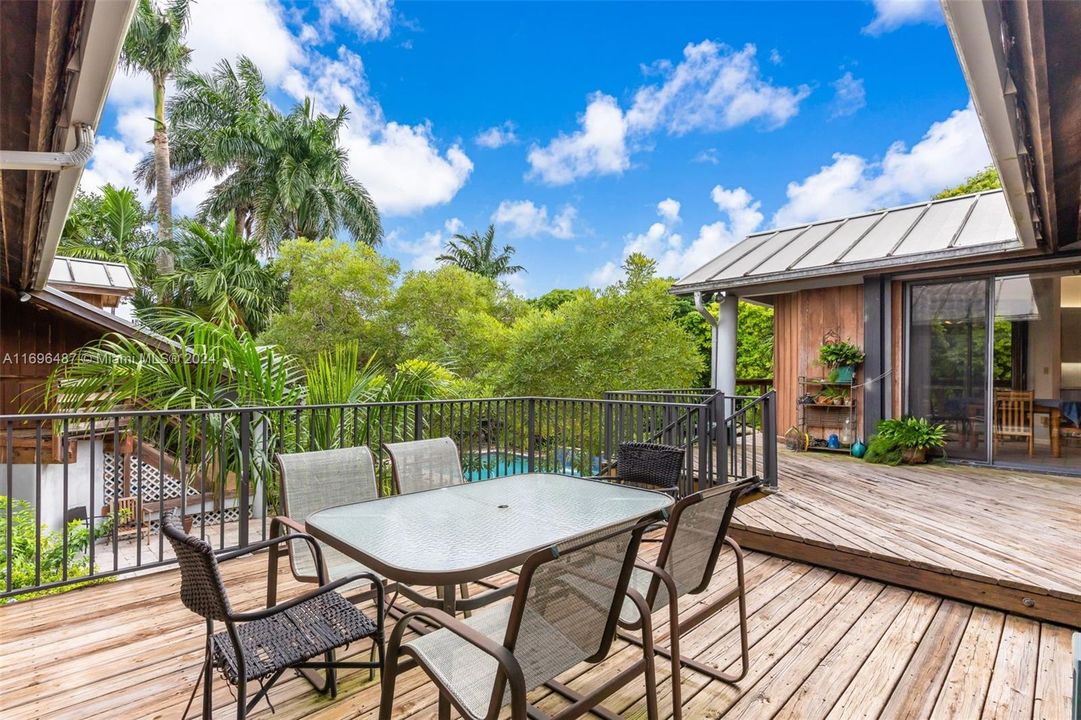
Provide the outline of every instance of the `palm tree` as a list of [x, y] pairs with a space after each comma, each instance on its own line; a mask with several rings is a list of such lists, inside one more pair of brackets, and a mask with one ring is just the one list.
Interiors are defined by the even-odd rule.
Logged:
[[284, 301], [284, 290], [279, 274], [259, 260], [259, 245], [254, 239], [246, 238], [238, 230], [235, 214], [230, 213], [218, 231], [194, 221], [186, 221], [182, 228], [182, 241], [179, 246], [176, 270], [160, 278], [158, 286], [163, 304], [191, 310], [204, 319], [235, 325], [256, 334], [266, 327], [272, 314]]
[[441, 263], [456, 265], [468, 271], [493, 279], [525, 271], [523, 266], [511, 264], [511, 259], [516, 250], [512, 245], [504, 245], [500, 252], [495, 249], [495, 232], [494, 225], [490, 225], [483, 236], [475, 231], [470, 235], [456, 234], [447, 242], [444, 253], [435, 258]]
[[[340, 146], [340, 134], [349, 115], [343, 105], [335, 117], [316, 113], [309, 99], [283, 114], [266, 101], [266, 90], [261, 74], [249, 59], [241, 57], [235, 67], [222, 60], [211, 74], [183, 73], [178, 77], [178, 91], [169, 104], [171, 134], [177, 153], [173, 180], [180, 188], [205, 177], [221, 178], [199, 209], [203, 220], [218, 221], [234, 211], [245, 234], [257, 238], [265, 250], [272, 250], [281, 240], [296, 237], [323, 239], [343, 227], [357, 240], [373, 245], [381, 241], [382, 229], [378, 210], [364, 186], [348, 174], [346, 151]], [[158, 170], [145, 158], [137, 170], [138, 178], [150, 185]]]
[[133, 190], [105, 185], [100, 195], [79, 193], [65, 223], [58, 250], [61, 255], [125, 264], [142, 290], [147, 290], [154, 277], [159, 243], [147, 228], [151, 216], [141, 207]]
[[159, 242], [164, 248], [171, 242], [172, 222], [172, 193], [169, 140], [165, 109], [166, 82], [186, 66], [191, 50], [182, 43], [189, 21], [189, 0], [170, 0], [163, 8], [158, 8], [152, 0], [140, 0], [126, 38], [120, 62], [127, 68], [144, 71], [150, 75], [153, 84], [154, 118], [155, 127], [153, 136], [156, 198]]

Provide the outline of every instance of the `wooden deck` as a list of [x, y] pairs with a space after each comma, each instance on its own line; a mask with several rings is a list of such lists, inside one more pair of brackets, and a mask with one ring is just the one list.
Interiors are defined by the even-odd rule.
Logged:
[[[738, 687], [710, 681], [690, 671], [684, 671], [684, 717], [692, 720], [793, 718], [1004, 718], [1066, 720], [1070, 711], [1071, 650], [1069, 629], [760, 553], [748, 553], [751, 671]], [[202, 654], [202, 622], [178, 602], [178, 572], [170, 570], [0, 608], [0, 716], [7, 720], [86, 718], [109, 720], [179, 717], [198, 672]], [[284, 682], [270, 694], [277, 713], [261, 705], [256, 718], [376, 718], [379, 688], [360, 670], [344, 677], [343, 690], [335, 702], [316, 694], [305, 681], [295, 678]], [[685, 638], [685, 652], [724, 669], [738, 662], [738, 636], [735, 608], [731, 605]], [[266, 573], [265, 555], [225, 564], [234, 605], [247, 608], [261, 601]], [[401, 677], [394, 718], [435, 718], [436, 695], [417, 670]], [[638, 649], [621, 645], [602, 665], [572, 669], [563, 679], [578, 689], [592, 687], [636, 658]], [[644, 718], [643, 683], [639, 679], [610, 699], [606, 706], [630, 718]], [[734, 574], [731, 554], [724, 555], [709, 593], [728, 590]], [[216, 716], [232, 718], [229, 692], [220, 680], [216, 685]], [[558, 709], [565, 701], [541, 690], [532, 699], [544, 710]], [[661, 662], [661, 713], [670, 714], [668, 675]], [[666, 633], [660, 614], [658, 633]]]
[[845, 456], [781, 451], [779, 461], [779, 492], [738, 510], [733, 534], [746, 547], [887, 582], [1050, 621], [1081, 627], [1081, 478], [954, 465], [906, 467], [871, 465]]

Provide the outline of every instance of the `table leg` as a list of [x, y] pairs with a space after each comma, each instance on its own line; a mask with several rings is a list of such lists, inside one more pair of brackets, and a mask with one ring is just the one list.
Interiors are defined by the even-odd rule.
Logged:
[[[452, 584], [443, 586], [442, 590], [443, 610], [453, 617], [456, 613], [456, 586]], [[451, 707], [448, 699], [441, 692], [438, 704], [438, 714], [439, 720], [450, 720], [450, 713]]]

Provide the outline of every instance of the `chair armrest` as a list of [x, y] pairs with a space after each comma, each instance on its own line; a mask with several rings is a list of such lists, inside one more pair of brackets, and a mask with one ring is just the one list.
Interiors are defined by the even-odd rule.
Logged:
[[274, 537], [234, 550], [218, 553], [216, 557], [218, 561], [230, 560], [239, 557], [267, 548], [298, 540], [305, 540], [310, 544], [316, 559], [316, 566], [320, 576], [319, 580], [321, 585], [325, 584], [325, 579], [322, 575], [323, 560], [322, 551], [314, 537], [306, 533], [290, 533], [290, 534]]
[[276, 537], [278, 533], [283, 527], [298, 533], [307, 534], [306, 527], [301, 523], [287, 516], [278, 515], [272, 518], [270, 526], [270, 533], [271, 537]]
[[494, 659], [505, 673], [512, 688], [512, 697], [516, 694], [524, 701], [526, 691], [524, 674], [519, 663], [510, 650], [445, 612], [434, 608], [421, 608], [403, 615], [396, 623], [389, 645], [390, 650], [386, 662], [397, 662], [396, 655], [403, 635], [408, 630], [412, 620], [419, 619], [432, 626], [444, 629], [459, 637]]
[[[260, 610], [236, 613], [231, 613], [228, 617], [229, 621], [242, 622], [263, 619], [267, 617], [294, 607], [322, 594], [334, 591], [343, 586], [362, 579], [368, 579], [375, 585], [377, 597], [381, 605], [383, 590], [382, 585], [374, 574], [367, 572], [362, 572], [322, 585], [315, 589], [282, 602]], [[383, 625], [380, 619], [379, 626]]]

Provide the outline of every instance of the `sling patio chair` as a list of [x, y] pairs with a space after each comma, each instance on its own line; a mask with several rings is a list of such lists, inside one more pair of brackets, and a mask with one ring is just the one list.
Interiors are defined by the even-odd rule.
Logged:
[[[391, 458], [394, 489], [397, 494], [406, 494], [465, 484], [457, 447], [450, 437], [394, 443], [386, 443], [382, 445]], [[459, 605], [467, 615], [475, 607], [486, 604], [507, 596], [513, 591], [513, 586], [500, 586], [484, 581], [479, 582], [490, 590], [470, 600], [468, 584], [458, 586], [464, 602]], [[415, 602], [431, 605], [430, 599], [407, 585], [399, 584], [398, 591]], [[437, 588], [437, 599], [442, 589]]]
[[675, 497], [679, 497], [679, 481], [683, 471], [686, 455], [682, 448], [657, 443], [635, 442], [624, 442], [619, 445], [614, 475], [601, 476], [601, 479], [667, 493]]
[[[389, 641], [380, 706], [379, 720], [391, 720], [399, 656], [407, 656], [418, 664], [441, 691], [440, 718], [448, 718], [451, 704], [464, 717], [473, 720], [494, 720], [509, 703], [511, 720], [525, 720], [527, 714], [526, 693], [584, 661], [597, 664], [608, 656], [623, 602], [628, 597], [640, 607], [646, 628], [650, 628], [649, 614], [642, 597], [627, 586], [645, 522], [629, 522], [583, 535], [532, 554], [523, 566], [513, 601], [486, 607], [464, 622], [440, 610], [424, 608], [407, 614], [396, 625]], [[643, 658], [550, 719], [580, 717], [641, 672], [645, 674], [649, 720], [658, 718], [654, 656], [650, 630], [644, 633]], [[403, 642], [403, 637], [415, 619], [438, 629]]]
[[[201, 683], [203, 687], [203, 719], [212, 717], [212, 684], [214, 668], [220, 671], [226, 681], [236, 687], [237, 718], [243, 720], [289, 668], [297, 670], [321, 693], [337, 694], [336, 668], [382, 666], [384, 656], [383, 613], [379, 613], [373, 622], [336, 591], [349, 584], [364, 580], [372, 584], [380, 608], [383, 603], [383, 582], [372, 573], [359, 573], [326, 583], [321, 548], [309, 534], [297, 534], [274, 538], [216, 555], [208, 542], [186, 533], [175, 512], [164, 519], [162, 529], [176, 555], [181, 574], [180, 599], [186, 607], [206, 620], [205, 661], [182, 717], [186, 717]], [[283, 543], [298, 541], [310, 542], [319, 588], [259, 610], [237, 612], [232, 608], [217, 563]], [[336, 661], [334, 651], [366, 637], [372, 641], [378, 653], [379, 663], [349, 663]], [[261, 687], [248, 701], [247, 683], [255, 680]], [[226, 630], [214, 632], [214, 622], [223, 622]], [[325, 676], [321, 681], [316, 672], [323, 669]]]
[[[637, 561], [628, 586], [634, 592], [623, 606], [619, 624], [626, 630], [642, 629], [642, 640], [627, 632], [619, 633], [624, 639], [640, 644], [648, 643], [648, 612], [643, 613], [635, 597], [643, 597], [650, 611], [657, 611], [667, 606], [669, 614], [669, 647], [655, 645], [656, 652], [671, 660], [673, 717], [677, 720], [681, 717], [681, 690], [680, 669], [682, 665], [723, 682], [736, 683], [745, 677], [749, 668], [749, 650], [743, 553], [738, 544], [727, 535], [733, 514], [741, 497], [758, 486], [759, 480], [752, 478], [713, 487], [690, 495], [677, 502], [671, 512], [664, 537], [655, 563]], [[735, 674], [726, 674], [711, 666], [680, 655], [679, 638], [724, 608], [733, 598], [738, 601], [741, 648], [741, 670]], [[711, 583], [722, 545], [728, 545], [735, 553], [736, 587], [718, 596], [686, 618], [680, 620], [678, 604], [680, 597], [705, 593]]]
[[[271, 537], [292, 533], [306, 533], [305, 520], [314, 513], [325, 508], [373, 500], [379, 497], [378, 485], [372, 455], [368, 447], [356, 447], [284, 454], [274, 456], [280, 472], [280, 486], [283, 515], [272, 518], [270, 529]], [[300, 582], [317, 582], [315, 557], [307, 543], [291, 542], [284, 546], [273, 546], [270, 551], [270, 576], [268, 584], [268, 605], [274, 603], [277, 589], [277, 562], [282, 552], [287, 552], [293, 577]], [[319, 542], [324, 564], [325, 577], [331, 581], [360, 572], [374, 573], [370, 569], [335, 549]]]

